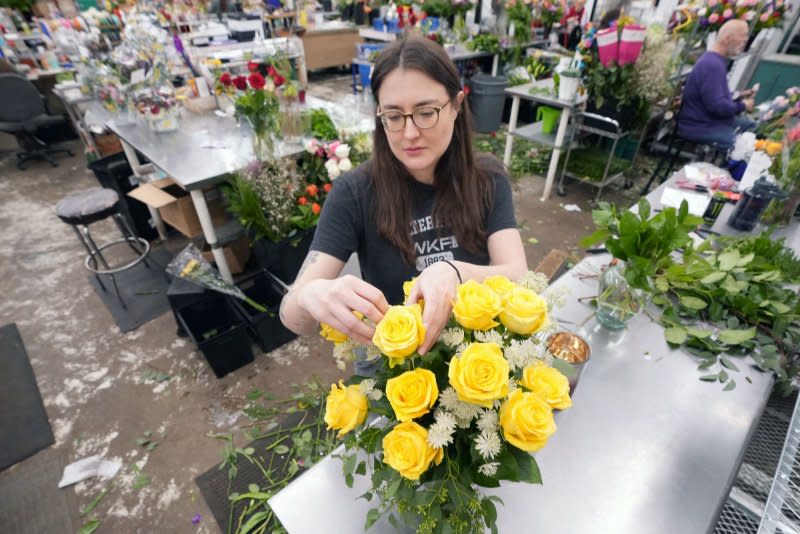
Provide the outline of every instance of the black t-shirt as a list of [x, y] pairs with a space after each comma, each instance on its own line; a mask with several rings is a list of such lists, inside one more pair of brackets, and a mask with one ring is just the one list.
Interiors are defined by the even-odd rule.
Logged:
[[[357, 252], [363, 279], [381, 290], [390, 304], [403, 304], [402, 283], [417, 275], [429, 265], [442, 259], [462, 261], [479, 265], [489, 265], [488, 249], [476, 255], [459, 246], [452, 232], [434, 228], [432, 220], [435, 193], [434, 186], [412, 181], [412, 217], [410, 233], [416, 252], [416, 265], [407, 265], [397, 247], [379, 235], [373, 212], [373, 188], [364, 164], [336, 179], [323, 208], [311, 249], [329, 254], [346, 262], [353, 251]], [[494, 201], [483, 220], [488, 236], [500, 230], [516, 227], [510, 183], [504, 173], [495, 173], [494, 178]]]

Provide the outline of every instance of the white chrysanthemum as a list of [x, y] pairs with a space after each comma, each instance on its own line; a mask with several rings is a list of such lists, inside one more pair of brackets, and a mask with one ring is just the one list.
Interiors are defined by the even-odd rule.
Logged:
[[482, 410], [478, 418], [477, 423], [478, 429], [484, 432], [496, 432], [498, 425], [498, 414], [495, 410], [491, 409]]
[[492, 460], [496, 455], [500, 453], [501, 447], [501, 440], [499, 434], [496, 432], [481, 432], [475, 439], [474, 441], [476, 449], [484, 460]]
[[555, 307], [560, 308], [564, 306], [571, 291], [569, 288], [562, 284], [562, 285], [555, 287], [548, 287], [541, 295], [547, 302], [548, 309], [552, 309]]
[[439, 399], [440, 406], [446, 410], [453, 412], [458, 404], [460, 402], [458, 398], [457, 393], [452, 387], [447, 387], [444, 391], [440, 392]]
[[480, 474], [488, 477], [492, 477], [496, 474], [500, 464], [499, 462], [489, 462], [479, 466], [478, 470]]
[[469, 427], [473, 419], [478, 416], [481, 410], [480, 406], [458, 400], [456, 405], [452, 411], [457, 420], [457, 424], [459, 428], [465, 428]]
[[485, 343], [494, 343], [501, 347], [505, 344], [501, 333], [495, 330], [489, 330], [487, 331], [475, 331], [474, 333], [476, 340]]
[[352, 350], [357, 346], [352, 340], [348, 340], [344, 342], [335, 344], [333, 350], [333, 354], [337, 367], [341, 370], [345, 370], [347, 362], [355, 360], [355, 355]]
[[517, 281], [518, 285], [532, 290], [538, 294], [544, 291], [548, 285], [548, 279], [545, 274], [536, 272], [529, 271]]
[[434, 448], [442, 448], [452, 443], [455, 430], [457, 423], [456, 419], [451, 413], [438, 409], [435, 413], [435, 421], [428, 430], [428, 443]]
[[547, 358], [547, 352], [542, 342], [537, 336], [521, 340], [512, 340], [504, 350], [504, 357], [507, 359], [512, 370], [519, 369], [523, 369], [537, 360], [541, 360], [545, 361]]
[[454, 348], [458, 346], [463, 343], [465, 334], [463, 329], [459, 328], [448, 328], [443, 330], [441, 335], [439, 339], [449, 347]]
[[305, 148], [306, 152], [310, 153], [311, 154], [315, 154], [318, 148], [318, 144], [316, 140], [315, 139], [311, 139], [306, 143]]
[[373, 400], [380, 400], [384, 394], [380, 390], [375, 388], [375, 379], [366, 379], [361, 381], [359, 385], [361, 393], [365, 396]]
[[469, 345], [465, 343], [461, 343], [456, 347], [455, 348], [456, 355], [459, 356], [465, 351], [468, 346]]
[[510, 379], [508, 383], [508, 397], [510, 397], [518, 388], [518, 384], [516, 380]]

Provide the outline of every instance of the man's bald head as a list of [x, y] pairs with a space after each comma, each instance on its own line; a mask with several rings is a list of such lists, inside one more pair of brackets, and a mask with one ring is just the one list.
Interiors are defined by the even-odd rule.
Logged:
[[742, 52], [747, 42], [748, 36], [748, 24], [743, 20], [735, 19], [730, 20], [723, 24], [718, 33], [717, 38], [714, 44], [714, 51], [726, 56], [734, 56]]

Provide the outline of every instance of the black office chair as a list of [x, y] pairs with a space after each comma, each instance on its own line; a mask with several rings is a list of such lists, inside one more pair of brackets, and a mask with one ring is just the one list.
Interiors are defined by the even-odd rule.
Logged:
[[23, 76], [13, 73], [0, 74], [0, 131], [16, 135], [22, 151], [17, 153], [17, 167], [22, 170], [26, 162], [32, 159], [46, 160], [54, 167], [59, 165], [52, 156], [57, 153], [65, 152], [70, 156], [74, 155], [71, 150], [61, 147], [49, 146], [35, 134], [42, 127], [63, 124], [67, 119], [62, 116], [56, 116], [48, 114], [42, 97], [35, 86]]

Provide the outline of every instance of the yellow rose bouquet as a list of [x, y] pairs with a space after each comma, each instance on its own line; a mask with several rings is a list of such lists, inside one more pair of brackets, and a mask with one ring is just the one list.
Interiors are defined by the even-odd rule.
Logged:
[[[496, 497], [482, 496], [477, 487], [497, 487], [502, 480], [541, 484], [539, 468], [531, 453], [543, 448], [556, 430], [553, 411], [571, 407], [569, 380], [554, 365], [554, 358], [544, 342], [556, 327], [549, 310], [561, 296], [548, 291], [545, 275], [529, 273], [516, 283], [498, 275], [482, 282], [468, 281], [458, 287], [450, 323], [428, 353], [421, 357], [416, 351], [426, 335], [421, 315], [424, 303], [392, 307], [375, 327], [372, 347], [360, 347], [325, 324], [320, 335], [335, 343], [334, 353], [340, 364], [355, 350], [373, 361], [376, 374], [370, 377], [355, 376], [332, 386], [325, 408], [325, 421], [344, 441], [347, 452], [342, 455], [345, 482], [351, 487], [354, 475], [369, 475], [373, 486], [362, 497], [377, 504], [367, 515], [365, 531], [384, 515], [395, 528], [402, 523], [422, 533], [447, 532], [483, 532], [486, 527], [496, 533]], [[359, 462], [358, 450], [365, 451], [367, 459]], [[403, 285], [407, 295], [412, 285], [412, 280]], [[367, 424], [368, 414], [380, 417]]]

